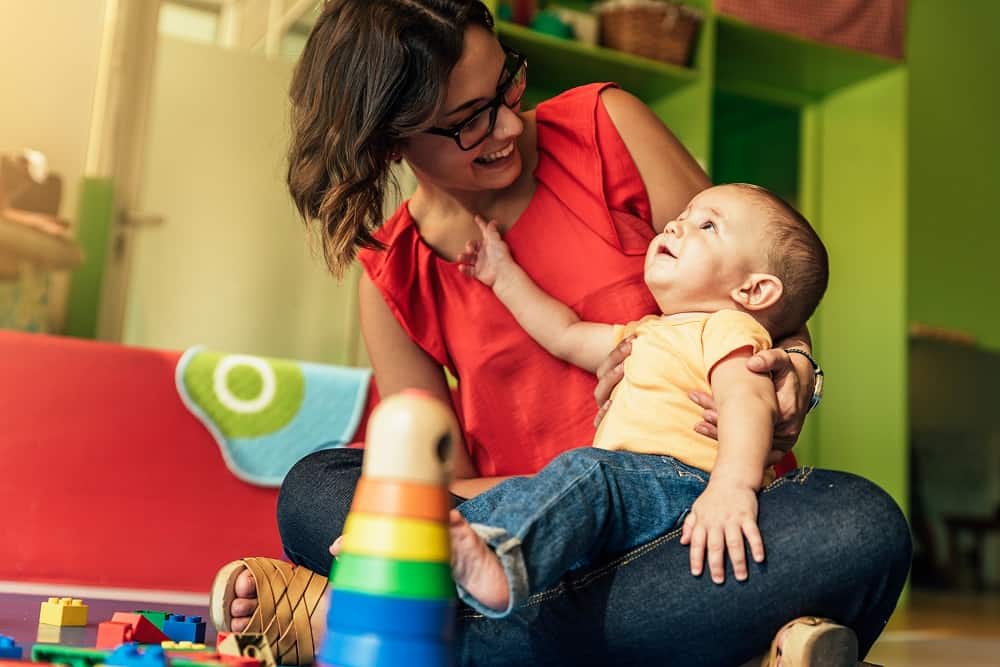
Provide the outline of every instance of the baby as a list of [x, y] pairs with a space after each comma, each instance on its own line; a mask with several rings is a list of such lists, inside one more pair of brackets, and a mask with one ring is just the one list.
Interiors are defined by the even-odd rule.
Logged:
[[[764, 560], [764, 548], [757, 524], [757, 493], [767, 479], [766, 462], [778, 409], [771, 379], [746, 369], [746, 360], [779, 338], [801, 329], [820, 301], [828, 281], [828, 256], [820, 239], [804, 217], [777, 196], [755, 185], [729, 184], [704, 190], [648, 244], [643, 277], [662, 313], [623, 326], [581, 321], [573, 310], [544, 293], [515, 262], [494, 223], [477, 220], [484, 238], [468, 245], [459, 260], [461, 271], [489, 286], [527, 332], [549, 352], [592, 373], [623, 338], [634, 337], [622, 380], [596, 433], [593, 448], [570, 449], [532, 478], [511, 478], [470, 503], [488, 503], [488, 521], [469, 525], [457, 511], [452, 513], [453, 565], [460, 598], [490, 617], [503, 617], [530, 595], [551, 586], [568, 571], [592, 564], [595, 560], [637, 547], [683, 523], [681, 544], [690, 544], [691, 573], [700, 575], [706, 555], [714, 582], [724, 581], [724, 556], [728, 554], [737, 580], [747, 578], [744, 538], [756, 563]], [[700, 409], [687, 398], [694, 391], [713, 393], [718, 413], [718, 442], [686, 427], [700, 418]]]

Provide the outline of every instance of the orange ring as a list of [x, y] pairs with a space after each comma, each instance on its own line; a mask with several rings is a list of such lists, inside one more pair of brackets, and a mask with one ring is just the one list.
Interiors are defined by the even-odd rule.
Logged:
[[362, 477], [358, 482], [351, 508], [352, 512], [387, 515], [446, 522], [452, 505], [449, 493], [445, 488], [439, 486], [410, 482]]

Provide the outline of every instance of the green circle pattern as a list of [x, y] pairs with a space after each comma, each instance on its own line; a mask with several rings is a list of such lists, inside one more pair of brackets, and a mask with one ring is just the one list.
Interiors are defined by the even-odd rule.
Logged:
[[[305, 394], [305, 378], [301, 368], [297, 363], [283, 360], [261, 358], [273, 371], [275, 378], [275, 393], [272, 402], [254, 414], [234, 411], [221, 402], [214, 392], [214, 374], [220, 362], [229, 355], [217, 352], [203, 351], [193, 356], [184, 372], [184, 385], [189, 395], [202, 411], [206, 413], [226, 438], [251, 438], [263, 436], [277, 431], [287, 425], [300, 410]], [[226, 378], [227, 389], [236, 398], [242, 401], [251, 401], [259, 396], [263, 388], [263, 379], [257, 369], [241, 364], [230, 368]]]

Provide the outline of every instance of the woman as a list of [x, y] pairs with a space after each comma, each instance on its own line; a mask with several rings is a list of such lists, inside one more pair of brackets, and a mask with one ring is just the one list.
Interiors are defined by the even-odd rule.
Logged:
[[[477, 0], [334, 0], [326, 5], [309, 38], [292, 85], [293, 133], [289, 172], [289, 188], [304, 219], [318, 221], [327, 263], [338, 275], [358, 253], [365, 270], [360, 287], [362, 328], [382, 396], [415, 386], [449, 402], [450, 394], [442, 366], [458, 377], [457, 408], [465, 439], [452, 488], [461, 511], [471, 520], [492, 498], [484, 492], [507, 476], [534, 473], [561, 451], [588, 444], [593, 434], [593, 398], [602, 406], [620, 377], [627, 344], [610, 355], [599, 381], [550, 357], [534, 345], [487, 289], [462, 276], [455, 261], [469, 240], [480, 238], [474, 215], [498, 220], [513, 253], [541, 287], [592, 321], [631, 321], [656, 310], [641, 279], [647, 241], [710, 182], [691, 157], [651, 112], [632, 96], [607, 84], [574, 89], [525, 113], [520, 107], [527, 71], [525, 59], [497, 42], [488, 10]], [[830, 617], [855, 630], [863, 656], [894, 609], [909, 563], [908, 529], [893, 500], [867, 481], [842, 473], [798, 469], [761, 493], [758, 521], [768, 548], [768, 562], [751, 568], [749, 581], [717, 585], [688, 571], [688, 554], [673, 532], [535, 598], [509, 618], [494, 622], [464, 610], [457, 628], [460, 665], [526, 665], [737, 664], [762, 653], [783, 623], [806, 613]], [[295, 598], [263, 591], [291, 579], [289, 590], [304, 596], [318, 633], [324, 616], [316, 607], [330, 559], [327, 547], [341, 530], [360, 470], [360, 451], [332, 449], [307, 457], [289, 473], [279, 497], [278, 520], [286, 551], [299, 570], [259, 560], [238, 561], [219, 573], [214, 605], [222, 626], [242, 630], [262, 593], [255, 626], [270, 630], [271, 598]], [[776, 461], [798, 436], [815, 380], [809, 357], [774, 349], [751, 359], [751, 370], [773, 374], [782, 411]], [[413, 197], [382, 225], [381, 209], [391, 163], [406, 159], [419, 183]], [[809, 349], [807, 331], [775, 347]], [[696, 397], [711, 418], [711, 398]], [[303, 623], [287, 614], [277, 625]], [[301, 662], [311, 649], [298, 646]], [[706, 421], [696, 428], [714, 434]]]

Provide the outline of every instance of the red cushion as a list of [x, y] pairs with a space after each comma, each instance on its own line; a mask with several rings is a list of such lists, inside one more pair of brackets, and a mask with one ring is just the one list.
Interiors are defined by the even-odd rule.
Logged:
[[0, 541], [0, 579], [38, 581], [207, 592], [216, 568], [228, 561], [245, 555], [282, 556], [275, 521], [276, 490], [249, 485], [230, 474], [212, 437], [181, 404], [174, 386], [174, 369], [180, 354], [63, 338], [0, 331], [0, 507], [4, 508], [4, 539]]

